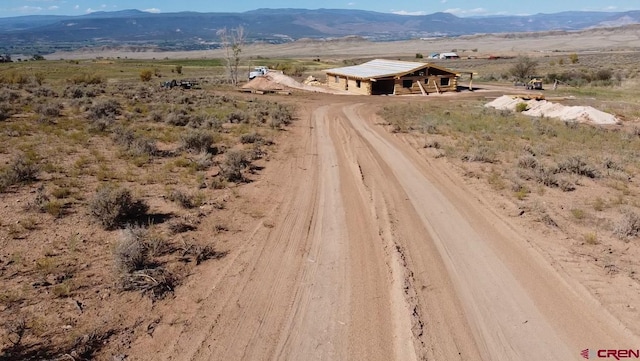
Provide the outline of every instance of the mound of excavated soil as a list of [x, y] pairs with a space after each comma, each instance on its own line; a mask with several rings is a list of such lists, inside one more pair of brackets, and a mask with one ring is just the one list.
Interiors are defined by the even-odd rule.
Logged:
[[290, 89], [298, 89], [313, 92], [337, 94], [350, 94], [318, 86], [309, 85], [303, 84], [288, 76], [276, 71], [270, 71], [263, 76], [257, 77], [241, 87], [244, 89], [251, 89], [263, 91], [283, 90]]
[[263, 91], [267, 91], [269, 90], [274, 91], [285, 90], [284, 86], [278, 83], [273, 81], [265, 76], [260, 76], [253, 79], [246, 84], [241, 87], [244, 89], [251, 89]]
[[506, 110], [515, 111], [518, 103], [527, 103], [527, 110], [521, 113], [530, 116], [556, 118], [567, 121], [573, 121], [603, 125], [611, 125], [618, 124], [619, 120], [613, 115], [599, 110], [589, 106], [566, 106], [548, 101], [535, 99], [527, 100], [514, 96], [504, 95], [485, 105], [487, 107], [492, 107], [501, 110]]

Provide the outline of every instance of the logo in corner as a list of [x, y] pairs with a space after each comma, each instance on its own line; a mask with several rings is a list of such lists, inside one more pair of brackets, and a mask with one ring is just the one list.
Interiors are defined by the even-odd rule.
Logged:
[[590, 350], [588, 349], [586, 349], [581, 351], [581, 356], [585, 359], [590, 359]]

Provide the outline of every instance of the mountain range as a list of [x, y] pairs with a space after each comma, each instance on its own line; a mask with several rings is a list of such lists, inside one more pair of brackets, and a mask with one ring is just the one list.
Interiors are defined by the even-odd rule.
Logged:
[[150, 13], [137, 10], [128, 10], [113, 12], [99, 12], [78, 16], [28, 16], [0, 18], [0, 53], [47, 53], [59, 50], [71, 50], [86, 46], [121, 45], [138, 45], [153, 46], [163, 50], [216, 49], [218, 40], [217, 31], [222, 28], [234, 28], [241, 25], [246, 31], [248, 42], [284, 43], [304, 38], [323, 39], [356, 35], [372, 41], [383, 41], [431, 37], [456, 36], [483, 33], [508, 33], [559, 30], [571, 31], [599, 27], [613, 27], [640, 23], [640, 11], [616, 12], [566, 12], [525, 16], [500, 16], [461, 18], [449, 13], [436, 13], [419, 16], [413, 16], [357, 10], [319, 9], [315, 10], [297, 9], [260, 9], [241, 13], [204, 13], [190, 12], [168, 13]]

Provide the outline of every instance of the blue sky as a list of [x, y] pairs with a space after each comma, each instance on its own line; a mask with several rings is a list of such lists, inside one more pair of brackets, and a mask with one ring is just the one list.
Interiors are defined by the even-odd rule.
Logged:
[[591, 0], [547, 0], [525, 1], [485, 0], [423, 0], [419, 1], [397, 0], [393, 1], [383, 0], [327, 0], [321, 1], [299, 0], [295, 1], [273, 0], [200, 0], [196, 1], [152, 0], [127, 1], [119, 0], [0, 0], [0, 17], [27, 15], [79, 15], [97, 11], [114, 11], [134, 8], [154, 12], [196, 11], [201, 12], [241, 12], [263, 7], [276, 8], [302, 8], [315, 9], [320, 7], [325, 8], [359, 9], [411, 15], [426, 14], [443, 11], [460, 16], [498, 15], [524, 15], [540, 13], [549, 13], [572, 10], [615, 11], [640, 10], [639, 0], [615, 0], [611, 1]]

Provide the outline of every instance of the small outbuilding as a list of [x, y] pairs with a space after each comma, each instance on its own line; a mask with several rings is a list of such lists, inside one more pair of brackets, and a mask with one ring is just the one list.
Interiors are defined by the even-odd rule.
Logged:
[[398, 61], [377, 59], [358, 65], [325, 70], [327, 77], [327, 85], [332, 88], [340, 90], [346, 90], [355, 94], [368, 95], [383, 95], [426, 94], [437, 92], [456, 91], [459, 74], [446, 68], [429, 63]]
[[457, 53], [451, 52], [447, 52], [449, 53], [440, 53], [439, 55], [439, 59], [459, 59], [459, 55]]

